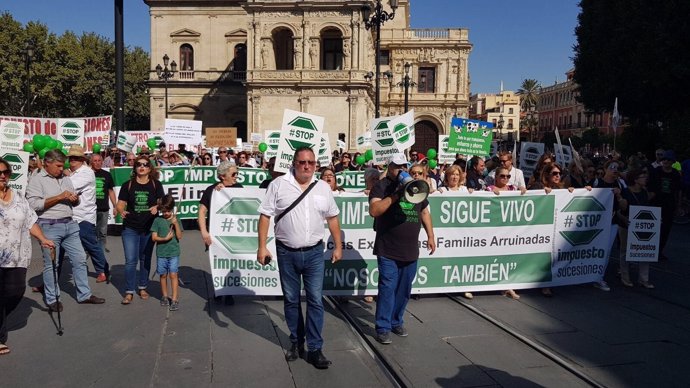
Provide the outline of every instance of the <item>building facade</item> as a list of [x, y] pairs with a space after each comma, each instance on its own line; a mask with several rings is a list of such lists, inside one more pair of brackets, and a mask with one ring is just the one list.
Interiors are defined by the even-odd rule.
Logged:
[[490, 122], [494, 123], [494, 139], [501, 141], [513, 142], [520, 139], [520, 97], [512, 91], [501, 90], [498, 94], [484, 93], [475, 94], [470, 97], [470, 109], [469, 118]]
[[[357, 136], [367, 131], [369, 120], [374, 117], [375, 29], [366, 29], [363, 8], [375, 6], [374, 1], [295, 0], [144, 0], [151, 10], [151, 69], [160, 63], [166, 53], [177, 65], [177, 72], [165, 83], [152, 70], [150, 82], [151, 129], [162, 129], [166, 115], [170, 118], [202, 120], [205, 127], [238, 127], [238, 137], [247, 140], [252, 134], [281, 128], [284, 108], [301, 111], [326, 117], [325, 131], [329, 133], [332, 147], [340, 137], [354, 149]], [[423, 150], [438, 146], [438, 135], [447, 133], [452, 116], [466, 116], [469, 106], [468, 56], [471, 50], [467, 29], [410, 29], [410, 0], [400, 0], [394, 18], [381, 27], [381, 116], [404, 114], [404, 88], [405, 64], [409, 63], [409, 108], [415, 110], [417, 142], [413, 148]]]
[[[603, 134], [612, 134], [611, 119], [611, 114], [607, 112], [597, 113], [586, 110], [583, 104], [578, 101], [578, 85], [573, 81], [574, 69], [567, 71], [565, 81], [541, 88], [538, 98], [537, 109], [539, 117], [538, 122], [538, 138], [541, 139], [545, 133], [552, 132], [557, 127], [561, 136], [567, 137], [572, 136], [581, 137], [584, 131], [591, 128], [598, 128]], [[622, 128], [618, 128], [618, 133], [622, 132]]]

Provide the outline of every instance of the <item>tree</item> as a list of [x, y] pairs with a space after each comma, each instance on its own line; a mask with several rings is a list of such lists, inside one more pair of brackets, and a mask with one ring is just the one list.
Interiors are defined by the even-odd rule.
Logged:
[[541, 88], [540, 84], [537, 80], [533, 79], [525, 79], [517, 93], [521, 95], [521, 108], [523, 111], [527, 111], [532, 107], [536, 108], [538, 98], [538, 94]]
[[580, 99], [588, 110], [599, 112], [612, 109], [615, 98], [619, 99], [618, 107], [621, 114], [629, 119], [633, 127], [645, 128], [656, 122], [685, 122], [690, 115], [690, 64], [690, 25], [686, 20], [690, 10], [690, 2], [677, 0], [656, 2], [645, 0], [581, 0], [581, 12], [578, 18], [579, 23], [575, 30], [577, 39], [574, 58], [575, 70], [574, 79], [579, 86]]
[[[94, 33], [85, 33], [79, 36], [69, 31], [60, 36], [50, 33], [44, 24], [29, 21], [24, 28], [7, 13], [0, 15], [3, 27], [0, 31], [0, 48], [6, 55], [0, 56], [0, 114], [24, 116], [26, 96], [24, 85], [26, 80], [25, 61], [22, 51], [26, 42], [30, 40], [35, 48], [31, 66], [31, 94], [32, 104], [31, 115], [41, 117], [83, 117], [114, 114], [115, 98], [115, 76], [114, 43]], [[146, 84], [149, 73], [149, 56], [142, 48], [125, 49], [125, 115], [126, 127], [133, 129], [149, 129], [149, 103]]]

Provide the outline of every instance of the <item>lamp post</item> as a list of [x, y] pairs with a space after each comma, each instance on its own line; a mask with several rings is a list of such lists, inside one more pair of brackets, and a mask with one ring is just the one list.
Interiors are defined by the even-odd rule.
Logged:
[[404, 86], [404, 112], [407, 112], [409, 109], [409, 90], [410, 86], [416, 86], [416, 82], [411, 82], [409, 74], [411, 66], [407, 61], [404, 65], [404, 72], [405, 74], [402, 81], [397, 84], [397, 86]]
[[177, 70], [177, 63], [173, 60], [170, 64], [170, 69], [168, 69], [169, 59], [168, 55], [166, 53], [163, 57], [164, 68], [159, 63], [156, 67], [156, 72], [158, 76], [159, 80], [164, 80], [165, 98], [165, 118], [168, 119], [168, 80], [174, 76], [174, 74]]
[[26, 117], [31, 117], [31, 71], [31, 62], [34, 55], [34, 47], [31, 41], [26, 41], [25, 47], [23, 51], [25, 58], [26, 79], [25, 86], [25, 95], [26, 99], [24, 115]]
[[363, 8], [363, 14], [365, 26], [367, 30], [374, 28], [376, 29], [375, 46], [375, 117], [380, 118], [380, 45], [381, 37], [380, 33], [381, 27], [385, 22], [394, 18], [396, 10], [398, 6], [398, 0], [388, 0], [392, 10], [391, 14], [383, 10], [382, 0], [376, 0], [376, 4], [372, 14], [372, 8], [368, 5]]
[[499, 117], [499, 119], [497, 123], [498, 124], [499, 134], [500, 139], [498, 142], [498, 148], [500, 151], [503, 141], [503, 135], [502, 131], [504, 124], [504, 118], [502, 114], [500, 114]]

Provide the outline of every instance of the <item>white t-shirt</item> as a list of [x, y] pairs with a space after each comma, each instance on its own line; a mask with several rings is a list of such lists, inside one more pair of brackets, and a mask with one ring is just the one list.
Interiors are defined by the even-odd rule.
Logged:
[[[275, 227], [275, 238], [291, 248], [301, 248], [313, 246], [325, 237], [324, 219], [339, 215], [339, 211], [330, 188], [326, 182], [319, 180], [316, 185], [300, 203], [285, 215]], [[268, 187], [265, 197], [258, 210], [262, 214], [271, 217], [275, 217], [283, 213], [303, 192], [292, 172], [274, 179]]]

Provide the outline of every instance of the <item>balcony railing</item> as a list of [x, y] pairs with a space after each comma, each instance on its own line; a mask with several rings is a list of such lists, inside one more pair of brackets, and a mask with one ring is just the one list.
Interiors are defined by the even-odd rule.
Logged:
[[412, 37], [416, 38], [425, 39], [445, 39], [449, 38], [450, 34], [448, 29], [411, 29]]
[[194, 78], [194, 71], [192, 70], [188, 70], [184, 71], [179, 71], [179, 79], [182, 80], [193, 80]]

